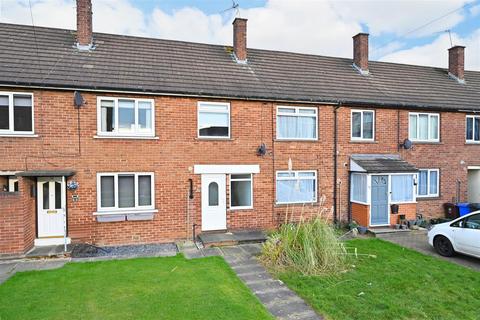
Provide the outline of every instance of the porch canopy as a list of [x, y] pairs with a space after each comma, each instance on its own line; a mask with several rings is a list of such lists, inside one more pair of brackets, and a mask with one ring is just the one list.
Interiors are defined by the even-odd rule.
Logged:
[[17, 171], [16, 176], [29, 177], [69, 177], [75, 175], [75, 171], [71, 170], [27, 170], [29, 171], [18, 172]]
[[402, 159], [399, 155], [387, 154], [357, 154], [351, 156], [350, 167], [350, 172], [377, 173], [417, 173], [418, 169], [413, 165]]

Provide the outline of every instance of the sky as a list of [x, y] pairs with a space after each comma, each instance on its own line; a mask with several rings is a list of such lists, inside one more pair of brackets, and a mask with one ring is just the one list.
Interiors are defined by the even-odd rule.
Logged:
[[[101, 32], [227, 45], [232, 45], [232, 21], [237, 16], [248, 19], [247, 47], [352, 58], [352, 36], [360, 32], [368, 32], [370, 36], [370, 59], [383, 61], [444, 67], [448, 65], [448, 48], [454, 45], [465, 45], [465, 69], [480, 71], [480, 0], [351, 0], [347, 1], [323, 0], [235, 0], [239, 5], [239, 10], [226, 10], [232, 6], [232, 0], [93, 0], [93, 27], [95, 32]], [[75, 0], [0, 0], [0, 22], [23, 24], [41, 26], [75, 29]]]

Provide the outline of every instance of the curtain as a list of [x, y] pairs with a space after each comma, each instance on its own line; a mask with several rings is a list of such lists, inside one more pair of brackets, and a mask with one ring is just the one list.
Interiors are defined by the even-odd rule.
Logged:
[[151, 201], [151, 176], [149, 175], [141, 175], [139, 176], [138, 177], [138, 205], [141, 206], [148, 206], [152, 204]]
[[314, 139], [316, 136], [316, 117], [294, 116], [278, 115], [278, 127], [279, 138], [284, 138], [307, 139]]
[[131, 208], [135, 207], [135, 196], [134, 183], [135, 177], [132, 175], [118, 175], [118, 200], [119, 208]]
[[113, 207], [115, 206], [114, 195], [114, 177], [112, 176], [102, 176], [101, 179], [101, 206], [102, 208], [109, 207]]
[[430, 191], [429, 193], [433, 195], [436, 195], [438, 192], [438, 172], [436, 171], [430, 171]]
[[367, 202], [367, 175], [363, 174], [352, 174], [351, 181], [351, 199], [352, 201]]
[[430, 116], [430, 139], [438, 139], [438, 124], [439, 120], [438, 116]]
[[394, 202], [402, 202], [413, 201], [413, 175], [391, 175], [391, 200]]
[[409, 135], [410, 139], [417, 139], [417, 116], [415, 115], [410, 115], [409, 120]]
[[315, 180], [311, 179], [297, 179], [295, 180], [277, 180], [277, 201], [282, 203], [303, 202], [310, 202], [315, 201]]
[[419, 131], [418, 129], [419, 134], [418, 139], [423, 140], [428, 140], [428, 133], [429, 117], [428, 115], [420, 114], [418, 117], [418, 123]]
[[373, 137], [373, 112], [363, 112], [363, 138], [366, 139], [372, 139]]
[[420, 170], [419, 172], [418, 191], [418, 195], [427, 195], [428, 193], [428, 184], [427, 186], [428, 180], [428, 170]]

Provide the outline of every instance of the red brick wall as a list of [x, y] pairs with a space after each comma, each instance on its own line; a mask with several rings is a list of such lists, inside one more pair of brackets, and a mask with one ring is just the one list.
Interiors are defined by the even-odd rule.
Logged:
[[352, 219], [356, 222], [361, 226], [363, 226], [368, 227], [370, 223], [370, 213], [369, 215], [370, 210], [369, 205], [367, 205], [356, 203], [351, 203], [351, 205]]
[[[191, 237], [193, 223], [197, 224], [197, 234], [201, 229], [200, 195], [201, 177], [192, 173], [194, 164], [260, 164], [260, 173], [253, 176], [254, 190], [254, 210], [227, 210], [228, 229], [272, 228], [283, 221], [287, 213], [297, 220], [300, 214], [311, 215], [321, 210], [321, 205], [291, 206], [275, 205], [275, 170], [287, 170], [290, 158], [295, 170], [318, 170], [318, 197], [326, 196], [325, 208], [332, 208], [333, 180], [333, 107], [319, 105], [319, 140], [312, 142], [288, 142], [275, 140], [276, 103], [232, 100], [231, 105], [231, 140], [207, 140], [197, 139], [197, 102], [213, 100], [155, 96], [156, 140], [108, 139], [95, 139], [97, 122], [96, 93], [82, 93], [87, 103], [80, 110], [81, 149], [78, 144], [77, 110], [73, 107], [73, 92], [34, 90], [35, 104], [35, 132], [39, 136], [32, 138], [14, 138], [0, 137], [0, 150], [5, 150], [0, 170], [73, 169], [78, 173], [72, 178], [79, 182], [79, 202], [72, 202], [73, 191], [67, 191], [69, 236], [75, 241], [86, 241], [99, 244], [117, 244], [158, 242]], [[479, 165], [476, 154], [477, 146], [466, 146], [464, 134], [465, 113], [441, 113], [441, 142], [437, 144], [415, 144], [412, 150], [397, 150], [397, 110], [376, 109], [376, 140], [372, 143], [350, 142], [350, 107], [340, 107], [338, 114], [339, 135], [338, 162], [338, 212], [340, 220], [346, 220], [348, 215], [348, 181], [349, 157], [356, 153], [397, 153], [419, 167], [440, 168], [441, 185], [439, 198], [419, 201], [417, 211], [428, 217], [442, 214], [442, 203], [450, 201], [455, 194], [455, 180], [460, 178], [462, 199], [466, 198], [467, 178], [466, 169], [467, 165]], [[158, 210], [153, 221], [129, 221], [113, 223], [97, 223], [93, 214], [97, 209], [96, 175], [100, 172], [135, 172], [155, 172], [155, 203]], [[400, 111], [400, 141], [408, 137], [408, 111]], [[268, 151], [264, 157], [256, 156], [256, 149], [262, 142], [267, 145]], [[188, 201], [189, 179], [193, 179], [195, 199]], [[35, 236], [34, 224], [29, 224], [28, 239]], [[97, 96], [134, 96], [103, 93]]]

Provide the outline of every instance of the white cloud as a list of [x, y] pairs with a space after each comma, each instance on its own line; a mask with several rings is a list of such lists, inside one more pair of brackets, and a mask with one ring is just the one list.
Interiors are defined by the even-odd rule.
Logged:
[[[431, 43], [405, 50], [401, 50], [387, 55], [381, 58], [382, 61], [434, 66], [443, 67], [448, 67], [448, 49], [451, 46], [448, 34], [444, 34], [439, 36]], [[455, 45], [462, 45], [466, 46], [465, 55], [465, 68], [468, 70], [480, 70], [480, 29], [478, 29], [467, 37], [462, 38], [455, 34], [451, 34]]]
[[[395, 40], [383, 46], [371, 42], [371, 57], [375, 58], [383, 56], [382, 60], [433, 65], [445, 65], [445, 53], [450, 44], [445, 44], [446, 35], [438, 35], [433, 42], [427, 45], [406, 50], [402, 50], [409, 40], [399, 37], [425, 23], [463, 6], [472, 0], [436, 0], [426, 1], [418, 0], [402, 1], [398, 0], [386, 1], [371, 0], [359, 1], [268, 0], [264, 7], [241, 10], [241, 16], [249, 19], [248, 26], [248, 47], [348, 57], [352, 55], [352, 36], [366, 27], [372, 35], [387, 35]], [[142, 12], [133, 0], [93, 0], [94, 20], [94, 31], [121, 34], [147, 36], [188, 41], [224, 44], [232, 44], [232, 17], [227, 16], [233, 12], [223, 14], [207, 14], [197, 8], [187, 7], [168, 13], [158, 6], [150, 12]], [[75, 0], [31, 0], [35, 25], [75, 29]], [[0, 0], [0, 21], [14, 23], [31, 24], [29, 0]], [[458, 10], [430, 25], [409, 35], [411, 37], [420, 37], [453, 27], [469, 15], [477, 14], [477, 5], [465, 10]], [[467, 68], [480, 70], [478, 32], [464, 39], [467, 46]]]

